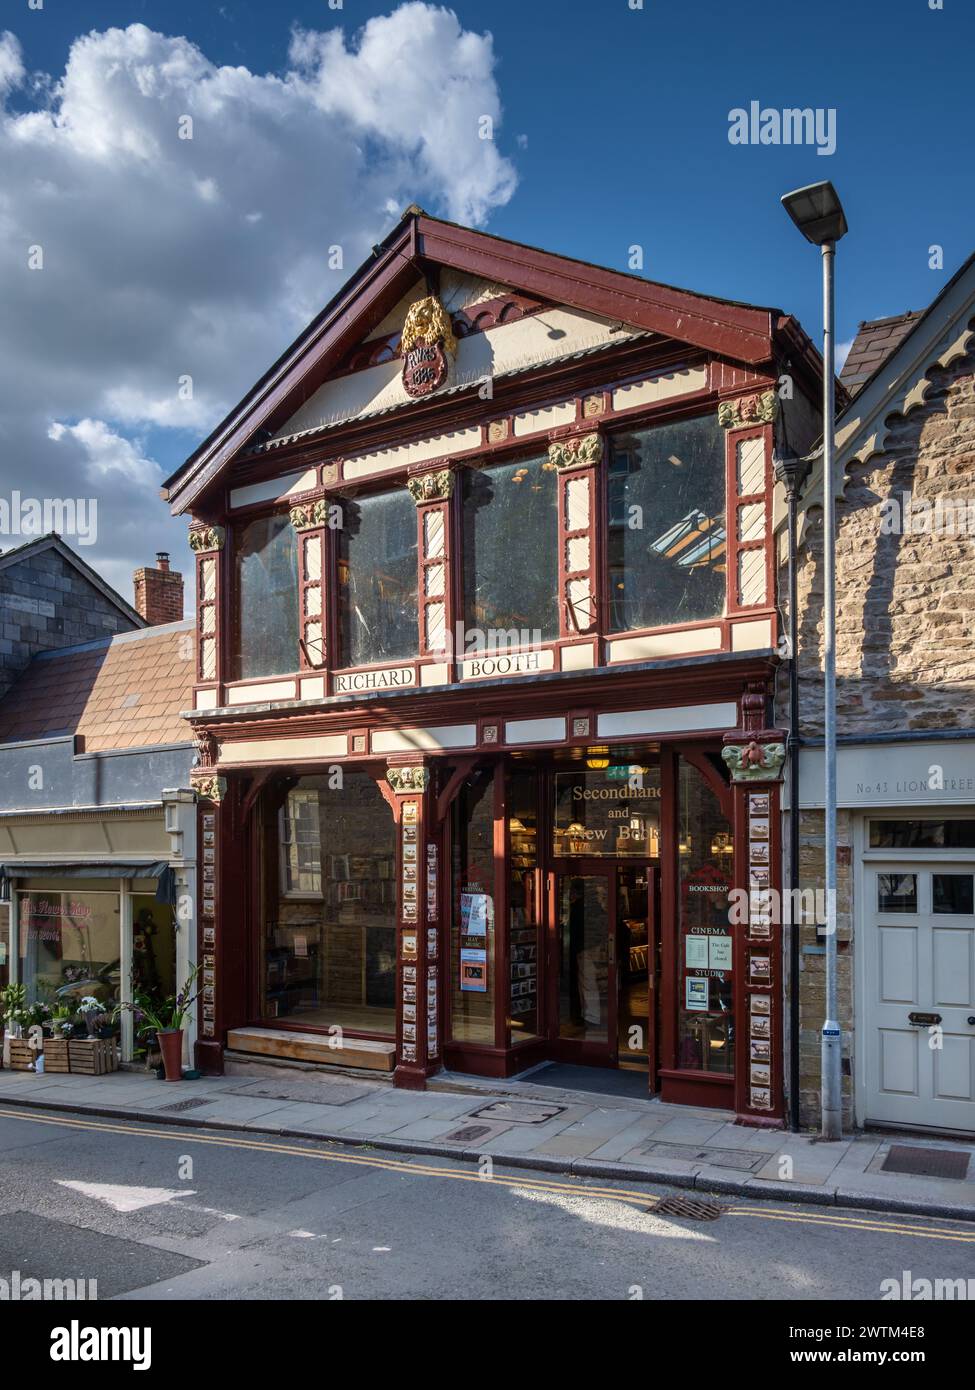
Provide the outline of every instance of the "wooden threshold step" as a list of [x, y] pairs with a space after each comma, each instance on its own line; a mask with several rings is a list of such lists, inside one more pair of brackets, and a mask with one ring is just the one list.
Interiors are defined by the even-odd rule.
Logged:
[[343, 1066], [391, 1072], [395, 1068], [396, 1055], [395, 1044], [363, 1039], [345, 1039], [341, 1046], [335, 1046], [336, 1038], [316, 1033], [257, 1027], [248, 1027], [229, 1030], [227, 1046], [234, 1051], [259, 1056], [291, 1059], [327, 1065]]

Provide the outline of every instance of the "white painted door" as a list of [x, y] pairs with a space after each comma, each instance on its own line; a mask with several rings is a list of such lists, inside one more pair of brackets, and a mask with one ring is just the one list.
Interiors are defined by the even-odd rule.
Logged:
[[864, 942], [859, 967], [864, 973], [865, 1018], [860, 1044], [865, 1047], [865, 1119], [975, 1133], [975, 862], [890, 861], [865, 864]]

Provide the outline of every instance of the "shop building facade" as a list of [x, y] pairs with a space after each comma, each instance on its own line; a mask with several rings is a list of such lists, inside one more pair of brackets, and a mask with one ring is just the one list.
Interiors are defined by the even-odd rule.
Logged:
[[[132, 631], [72, 643], [65, 608], [80, 601], [67, 586], [46, 585], [18, 597], [48, 604], [50, 632], [67, 635], [69, 644], [35, 655], [0, 700], [0, 961], [3, 983], [24, 984], [28, 1003], [76, 1011], [85, 997], [97, 999], [107, 1019], [139, 989], [161, 999], [180, 987], [196, 960], [197, 810], [190, 774], [195, 751], [181, 712], [192, 693], [193, 624], [182, 620], [159, 624], [157, 619], [181, 608], [182, 583], [164, 556], [136, 574], [136, 609]], [[132, 1012], [123, 1012], [118, 1023], [123, 1061], [131, 1060], [136, 1046]], [[74, 554], [58, 539], [53, 560], [72, 566]], [[125, 603], [98, 579], [100, 600]], [[187, 1028], [187, 1060], [193, 1056], [195, 1016]], [[99, 604], [83, 609], [92, 624], [102, 617]], [[40, 545], [41, 557], [51, 554], [51, 545]]]
[[772, 716], [778, 642], [772, 456], [778, 420], [788, 419], [791, 440], [810, 444], [821, 362], [797, 323], [781, 312], [694, 295], [447, 224], [414, 210], [166, 486], [172, 511], [188, 516], [197, 565], [196, 682], [189, 717], [196, 737], [201, 887], [199, 954], [214, 990], [203, 1006], [197, 1052], [201, 1067], [219, 1072], [226, 1049], [374, 1066], [417, 1089], [440, 1067], [505, 1077], [545, 1059], [642, 1069], [650, 1092], [678, 1102], [730, 1108], [754, 1124], [783, 1121], [782, 949], [769, 898], [780, 883], [779, 804], [784, 735]]
[[[839, 416], [837, 472], [838, 948], [840, 1019], [844, 1032], [844, 1119], [847, 1126], [879, 1125], [969, 1135], [975, 1132], [975, 657], [970, 618], [975, 539], [975, 259], [969, 260], [925, 311], [862, 325], [843, 373], [854, 399]], [[823, 882], [823, 777], [821, 653], [821, 470], [816, 468], [806, 487], [799, 546], [800, 882], [804, 890]], [[800, 926], [800, 1093], [802, 1121], [816, 1124], [819, 1112], [819, 1032], [824, 1015], [824, 946], [821, 930], [812, 922]]]

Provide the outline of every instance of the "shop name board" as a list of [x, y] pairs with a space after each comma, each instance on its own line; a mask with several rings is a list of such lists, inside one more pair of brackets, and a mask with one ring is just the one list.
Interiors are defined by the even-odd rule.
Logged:
[[416, 670], [412, 665], [347, 673], [335, 673], [334, 678], [334, 692], [338, 694], [414, 686], [416, 682]]
[[550, 650], [485, 656], [472, 659], [467, 659], [461, 662], [461, 678], [465, 680], [525, 674], [554, 669], [554, 653]]

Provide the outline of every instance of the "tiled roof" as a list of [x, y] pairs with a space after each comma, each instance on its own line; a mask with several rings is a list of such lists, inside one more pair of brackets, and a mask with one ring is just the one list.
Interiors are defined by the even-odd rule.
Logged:
[[121, 634], [110, 639], [38, 655], [0, 703], [0, 743], [74, 734], [83, 737], [83, 751], [94, 752], [192, 741], [189, 726], [179, 713], [191, 705], [194, 676], [192, 622], [182, 622]]
[[923, 311], [908, 311], [903, 314], [861, 323], [840, 375], [840, 379], [853, 397], [895, 350], [923, 315]]

